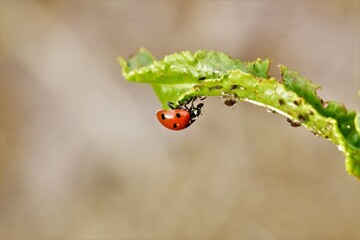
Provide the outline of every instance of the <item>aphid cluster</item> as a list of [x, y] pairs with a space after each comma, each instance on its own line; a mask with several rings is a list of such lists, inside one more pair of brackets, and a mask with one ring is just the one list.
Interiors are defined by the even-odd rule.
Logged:
[[[186, 128], [196, 121], [196, 119], [200, 116], [202, 107], [204, 106], [204, 103], [200, 103], [195, 106], [193, 102], [197, 99], [195, 97], [188, 102], [182, 105], [180, 105], [176, 108], [174, 107], [174, 103], [170, 102], [168, 102], [168, 106], [172, 109], [170, 110], [161, 110], [157, 112], [157, 117], [160, 123], [165, 127], [172, 130], [181, 130]], [[189, 107], [186, 105], [190, 105]]]

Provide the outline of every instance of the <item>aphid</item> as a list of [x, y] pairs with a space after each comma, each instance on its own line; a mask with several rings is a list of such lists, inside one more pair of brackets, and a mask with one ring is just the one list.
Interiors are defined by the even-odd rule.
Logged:
[[224, 102], [225, 105], [228, 106], [234, 106], [232, 105], [236, 104], [236, 100], [234, 99], [226, 99]]
[[186, 128], [196, 121], [196, 120], [201, 113], [201, 108], [205, 105], [202, 103], [200, 103], [195, 106], [194, 107], [194, 103], [195, 99], [193, 99], [192, 98], [190, 107], [185, 106], [187, 105], [182, 105], [178, 106], [180, 107], [174, 108], [174, 103], [170, 102], [168, 102], [168, 106], [172, 109], [170, 110], [161, 110], [157, 112], [157, 117], [160, 123], [165, 127], [172, 130], [181, 130]]
[[232, 105], [236, 104], [236, 98], [235, 96], [237, 95], [224, 95], [220, 97], [223, 102], [226, 106], [234, 106]]
[[230, 88], [230, 90], [234, 90], [234, 89], [238, 88], [238, 85], [232, 85]]
[[287, 118], [287, 122], [289, 122], [292, 127], [297, 127], [301, 126], [301, 124], [297, 122], [295, 122], [289, 118]]
[[300, 102], [295, 100], [292, 102], [297, 106], [301, 105], [300, 104]]

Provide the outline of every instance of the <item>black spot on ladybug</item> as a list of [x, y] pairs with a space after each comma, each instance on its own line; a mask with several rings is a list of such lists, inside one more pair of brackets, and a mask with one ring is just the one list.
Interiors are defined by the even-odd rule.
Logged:
[[181, 114], [180, 113], [176, 113], [176, 117], [179, 118], [181, 117]]
[[177, 128], [178, 126], [178, 124], [174, 123], [173, 126], [173, 128]]
[[282, 99], [279, 99], [278, 101], [280, 105], [284, 105], [285, 103], [286, 102]]
[[204, 75], [203, 77], [201, 77], [197, 80], [205, 80], [206, 78]]
[[162, 121], [163, 120], [167, 119], [166, 118], [164, 114], [161, 114]]

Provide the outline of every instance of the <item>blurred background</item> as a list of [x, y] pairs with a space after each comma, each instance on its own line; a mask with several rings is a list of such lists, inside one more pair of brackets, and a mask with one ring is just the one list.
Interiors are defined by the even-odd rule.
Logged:
[[226, 107], [219, 98], [206, 98], [204, 113], [191, 128], [178, 132], [169, 131], [159, 124], [154, 114], [161, 107], [149, 85], [126, 82], [116, 60], [118, 56], [129, 56], [142, 46], [151, 51], [158, 60], [165, 55], [184, 50], [210, 49], [224, 52], [243, 61], [252, 61], [259, 57], [273, 59], [271, 74], [279, 78], [277, 64], [283, 64], [322, 86], [318, 93], [325, 100], [336, 100], [344, 103], [349, 108], [359, 110], [359, 32], [360, 3], [356, 1], [97, 1], [32, 1], [0, 0], [0, 38], [1, 42], [0, 77], [0, 239], [272, 239], [360, 239], [360, 192], [359, 181], [346, 173], [343, 154], [330, 142], [315, 136], [301, 127], [293, 129], [283, 116], [267, 113], [264, 108], [241, 102], [234, 107]]

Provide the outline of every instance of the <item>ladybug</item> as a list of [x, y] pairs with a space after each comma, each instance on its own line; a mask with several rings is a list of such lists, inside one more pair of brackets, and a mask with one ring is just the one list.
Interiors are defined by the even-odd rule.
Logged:
[[186, 128], [192, 124], [198, 117], [201, 113], [201, 109], [204, 105], [203, 103], [199, 103], [196, 107], [193, 103], [195, 99], [193, 99], [192, 101], [191, 99], [191, 104], [190, 108], [185, 105], [181, 105], [175, 109], [172, 102], [168, 102], [168, 106], [172, 109], [170, 110], [161, 110], [157, 112], [157, 117], [160, 123], [165, 127], [172, 130], [181, 130]]

